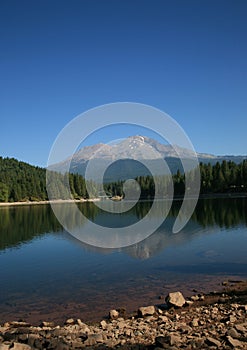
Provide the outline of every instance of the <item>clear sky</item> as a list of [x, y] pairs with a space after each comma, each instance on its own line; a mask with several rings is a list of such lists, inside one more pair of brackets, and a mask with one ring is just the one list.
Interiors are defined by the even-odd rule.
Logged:
[[[168, 113], [184, 128], [198, 152], [218, 154], [247, 154], [247, 0], [147, 0], [4, 0], [0, 1], [0, 110], [1, 124], [0, 155], [12, 157], [37, 165], [45, 166], [51, 146], [59, 131], [74, 117], [90, 108], [107, 103], [122, 101], [140, 102], [154, 106]], [[122, 134], [126, 131], [126, 136], [133, 131], [127, 129]]]

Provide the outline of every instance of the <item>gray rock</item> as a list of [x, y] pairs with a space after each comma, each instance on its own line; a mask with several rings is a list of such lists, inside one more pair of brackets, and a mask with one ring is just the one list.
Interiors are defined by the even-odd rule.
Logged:
[[171, 294], [170, 292], [166, 298], [166, 301], [170, 306], [181, 307], [186, 303], [186, 301], [184, 297], [181, 292], [172, 292]]
[[90, 346], [95, 345], [98, 343], [103, 343], [105, 339], [105, 337], [103, 337], [102, 333], [98, 333], [94, 334], [88, 335], [88, 337], [86, 341], [85, 340], [84, 345]]
[[196, 338], [193, 337], [191, 341], [189, 342], [191, 345], [193, 350], [194, 349], [203, 349], [204, 341], [204, 339]]
[[12, 349], [10, 350], [31, 350], [31, 347], [29, 345], [21, 343], [14, 342], [14, 346], [10, 348]]
[[169, 318], [166, 316], [160, 315], [159, 317], [159, 321], [160, 320], [165, 323], [169, 322]]
[[44, 321], [41, 323], [41, 327], [54, 327], [54, 325], [55, 327], [54, 322], [48, 322]]
[[172, 334], [168, 336], [169, 342], [169, 343], [172, 347], [173, 345], [178, 346], [181, 344], [181, 337], [177, 334]]
[[247, 331], [247, 327], [246, 327], [242, 324], [238, 324], [236, 325], [235, 326], [236, 330], [242, 333], [245, 333]]
[[113, 319], [117, 319], [119, 316], [119, 312], [117, 310], [113, 309], [114, 310], [110, 310], [109, 314], [109, 318], [115, 320]]
[[221, 345], [221, 342], [220, 341], [216, 339], [211, 337], [207, 337], [206, 340], [209, 345], [214, 345], [218, 347], [222, 346]]
[[[70, 348], [68, 344], [64, 343], [64, 341], [59, 341], [58, 344], [57, 344], [55, 349], [58, 350], [69, 350], [69, 348]], [[45, 347], [41, 348], [43, 350], [44, 348]]]
[[243, 347], [243, 343], [238, 340], [231, 337], [232, 336], [227, 336], [227, 339], [230, 345], [234, 348], [237, 347], [235, 348], [239, 347], [241, 348]]
[[228, 330], [227, 334], [233, 338], [235, 338], [235, 339], [240, 337], [240, 335], [235, 328], [232, 328]]
[[100, 323], [100, 324], [102, 328], [102, 329], [106, 329], [107, 325], [107, 322], [104, 320], [103, 319]]
[[153, 306], [149, 306], [145, 307], [140, 307], [138, 310], [138, 314], [142, 317], [146, 315], [151, 315], [155, 314], [155, 307]]
[[74, 319], [72, 318], [68, 319], [67, 319], [65, 323], [67, 325], [74, 325], [75, 323]]
[[168, 346], [169, 346], [169, 338], [164, 336], [159, 336], [155, 338], [155, 343], [158, 347], [165, 348]]
[[235, 323], [237, 320], [237, 319], [234, 315], [230, 315], [229, 320], [231, 323]]
[[27, 327], [31, 326], [31, 324], [26, 322], [20, 321], [14, 321], [7, 323], [13, 327]]
[[191, 321], [191, 326], [194, 327], [198, 327], [199, 323], [198, 324], [199, 319], [195, 318]]
[[0, 350], [9, 350], [11, 345], [11, 343], [4, 343], [0, 344]]

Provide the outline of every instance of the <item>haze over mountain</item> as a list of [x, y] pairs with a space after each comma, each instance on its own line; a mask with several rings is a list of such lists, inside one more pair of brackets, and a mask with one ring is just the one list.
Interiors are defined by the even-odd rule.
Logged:
[[[118, 142], [110, 144], [105, 144], [101, 143], [90, 146], [83, 147], [72, 156], [63, 161], [48, 168], [61, 172], [65, 172], [70, 163], [70, 172], [74, 173], [78, 173], [85, 176], [87, 166], [90, 162], [91, 170], [87, 174], [88, 178], [92, 177], [97, 180], [97, 174], [101, 174], [103, 169], [107, 169], [104, 178], [105, 182], [124, 180], [138, 176], [151, 174], [148, 168], [152, 170], [153, 175], [163, 175], [165, 169], [161, 170], [161, 163], [164, 159], [173, 175], [178, 170], [183, 172], [182, 160], [190, 170], [195, 166], [195, 156], [192, 151], [175, 145], [162, 144], [154, 139], [143, 136], [137, 135], [131, 136]], [[199, 162], [215, 164], [217, 161], [230, 160], [239, 163], [247, 158], [246, 156], [230, 156], [232, 155], [219, 156], [203, 153], [196, 153]]]

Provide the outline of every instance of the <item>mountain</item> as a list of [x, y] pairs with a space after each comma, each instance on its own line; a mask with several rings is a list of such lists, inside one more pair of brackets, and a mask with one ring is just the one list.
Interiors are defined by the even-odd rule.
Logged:
[[[155, 175], [161, 175], [165, 173], [161, 163], [165, 160], [172, 174], [176, 173], [178, 169], [183, 173], [181, 158], [188, 168], [192, 169], [195, 165], [193, 154], [190, 150], [176, 146], [162, 144], [151, 138], [137, 135], [131, 136], [116, 143], [108, 144], [101, 143], [90, 146], [83, 147], [72, 156], [63, 161], [48, 168], [61, 172], [65, 172], [70, 162], [70, 172], [74, 173], [78, 173], [85, 176], [87, 166], [90, 162], [90, 168], [87, 169], [87, 178], [94, 178], [95, 181], [99, 180], [103, 169], [107, 169], [104, 176], [104, 182], [109, 182], [128, 179], [152, 174]], [[210, 163], [213, 165], [224, 160], [230, 160], [240, 164], [247, 156], [216, 156], [211, 154], [201, 153], [197, 153], [198, 161], [204, 163]], [[147, 169], [152, 169], [151, 172]]]

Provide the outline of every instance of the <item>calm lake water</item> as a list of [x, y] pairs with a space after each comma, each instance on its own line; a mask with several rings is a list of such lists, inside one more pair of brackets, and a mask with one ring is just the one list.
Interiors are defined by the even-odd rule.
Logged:
[[[110, 308], [125, 307], [130, 312], [142, 305], [157, 304], [161, 303], [160, 296], [165, 296], [170, 291], [181, 290], [186, 295], [193, 293], [193, 289], [204, 291], [220, 288], [221, 282], [226, 279], [247, 279], [247, 198], [219, 198], [217, 199], [201, 199], [190, 221], [182, 231], [176, 234], [172, 234], [172, 226], [182, 202], [175, 201], [169, 214], [162, 226], [153, 234], [142, 242], [129, 247], [116, 250], [97, 248], [81, 243], [64, 231], [56, 219], [49, 205], [38, 205], [0, 208], [0, 323], [14, 319], [21, 319], [37, 323], [43, 320], [52, 320], [61, 323], [70, 317], [76, 317], [86, 321], [93, 321], [105, 316]], [[151, 202], [140, 202], [131, 210], [123, 214], [116, 214], [112, 217], [100, 210], [92, 203], [82, 203], [79, 208], [90, 220], [111, 227], [129, 225], [144, 216], [150, 210]], [[154, 215], [154, 219], [160, 215], [158, 208]]]

